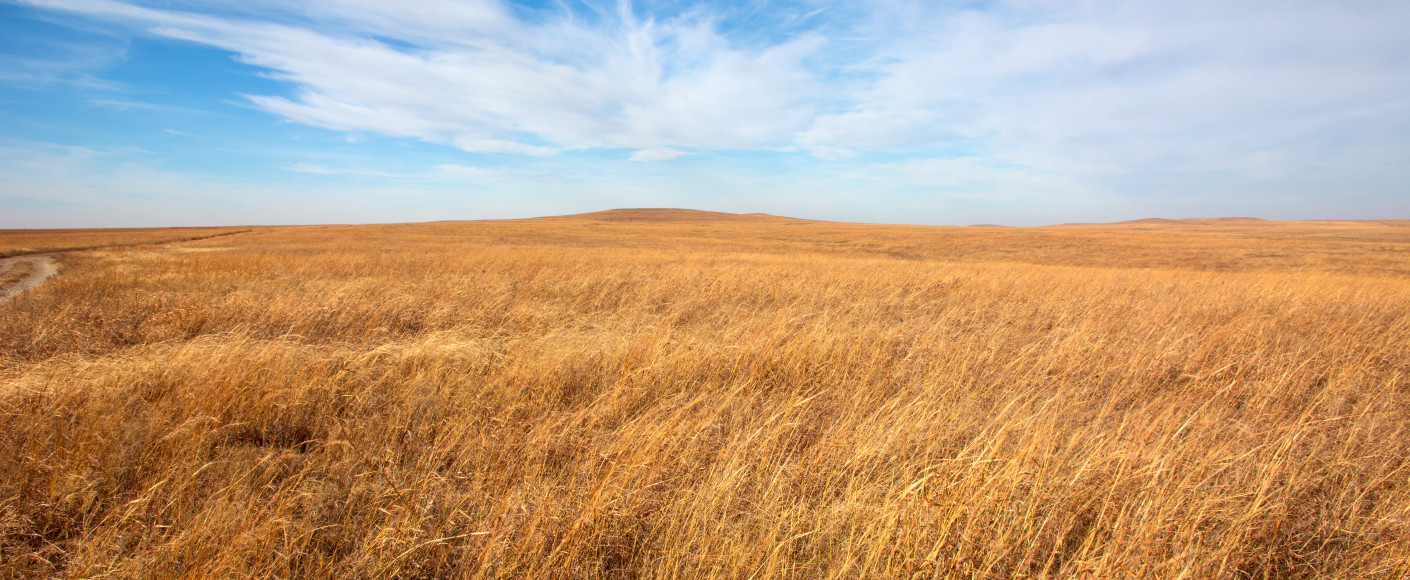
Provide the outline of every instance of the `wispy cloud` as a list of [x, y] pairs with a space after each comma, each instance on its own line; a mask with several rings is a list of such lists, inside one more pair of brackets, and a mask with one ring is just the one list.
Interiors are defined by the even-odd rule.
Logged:
[[[1389, 200], [1410, 177], [1410, 48], [1410, 4], [1398, 2], [1160, 0], [1151, 2], [1018, 0], [960, 4], [899, 0], [866, 4], [813, 0], [742, 4], [618, 3], [537, 9], [493, 0], [441, 0], [396, 4], [372, 0], [313, 0], [296, 4], [258, 0], [216, 9], [200, 1], [21, 0], [34, 6], [103, 21], [143, 34], [219, 48], [287, 85], [286, 93], [244, 95], [250, 105], [291, 122], [360, 135], [404, 136], [473, 153], [532, 158], [627, 149], [627, 160], [645, 162], [731, 151], [811, 156], [810, 163], [842, 165], [922, 191], [1032, 195], [1047, 192], [1054, 205], [1071, 196], [1180, 196], [1181, 192], [1284, 191], [1301, 196], [1358, 195]], [[307, 173], [323, 166], [289, 166]]]
[[482, 178], [497, 174], [495, 170], [480, 167], [468, 166], [456, 164], [440, 164], [436, 169], [439, 174], [443, 176], [457, 178]]
[[320, 165], [309, 163], [298, 163], [287, 166], [285, 169], [292, 172], [312, 174], [323, 175], [334, 175], [339, 173], [339, 171]]
[[653, 147], [653, 148], [638, 150], [629, 157], [629, 161], [644, 162], [651, 162], [669, 160], [685, 154], [685, 152], [669, 147]]
[[322, 164], [306, 162], [300, 162], [284, 166], [284, 170], [291, 172], [315, 175], [336, 175], [374, 177], [406, 182], [445, 182], [449, 180], [468, 178], [481, 178], [497, 174], [494, 169], [456, 164], [440, 164], [428, 170], [412, 172], [394, 172], [369, 169], [363, 166], [349, 167], [332, 167]]
[[[647, 149], [672, 145], [749, 149], [782, 143], [809, 118], [811, 78], [800, 63], [824, 42], [817, 35], [806, 35], [759, 49], [736, 48], [717, 31], [706, 15], [688, 15], [664, 21], [641, 19], [624, 9], [612, 20], [590, 26], [565, 17], [534, 25], [514, 19], [496, 2], [437, 3], [388, 18], [387, 8], [373, 2], [327, 2], [307, 11], [340, 23], [343, 28], [296, 26], [251, 18], [220, 17], [143, 7], [105, 0], [36, 0], [34, 4], [128, 23], [149, 33], [227, 49], [298, 88], [292, 96], [249, 95], [254, 105], [294, 121], [333, 129], [415, 137], [475, 152], [551, 155], [559, 149], [620, 148]], [[370, 38], [372, 34], [394, 35], [397, 46]]]
[[253, 104], [291, 120], [335, 129], [417, 137], [474, 151], [545, 155], [560, 149], [686, 147], [752, 149], [794, 144], [828, 154], [861, 148], [900, 148], [978, 140], [1042, 144], [1100, 137], [1117, 142], [1114, 151], [1132, 152], [1126, 141], [1183, 143], [1167, 138], [1229, 125], [1266, 130], [1269, 119], [1328, 114], [1406, 94], [1405, 54], [1410, 51], [1402, 23], [1410, 20], [1410, 10], [1400, 3], [1350, 5], [1316, 2], [1049, 3], [1003, 2], [972, 9], [929, 3], [881, 3], [845, 31], [852, 36], [833, 41], [817, 30], [802, 30], [761, 45], [737, 42], [753, 30], [721, 30], [722, 11], [703, 8], [664, 18], [641, 17], [626, 4], [602, 9], [607, 16], [588, 21], [565, 11], [529, 23], [505, 5], [489, 0], [417, 2], [414, 7], [359, 0], [321, 0], [288, 7], [256, 1], [234, 16], [157, 9], [107, 0], [29, 0], [34, 5], [126, 22], [153, 34], [224, 48], [297, 87], [292, 96], [250, 95]]

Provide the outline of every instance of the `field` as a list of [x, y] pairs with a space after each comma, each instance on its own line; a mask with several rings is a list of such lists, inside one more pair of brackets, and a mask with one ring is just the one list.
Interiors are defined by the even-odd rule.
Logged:
[[142, 229], [120, 228], [99, 229], [0, 230], [0, 258], [18, 255], [63, 251], [87, 250], [157, 244], [217, 237], [248, 231], [240, 228], [148, 228]]
[[153, 244], [205, 234], [151, 230], [70, 232], [62, 243], [36, 232], [0, 231], [0, 249], [109, 245], [60, 255], [59, 275], [0, 307], [0, 570], [12, 577], [209, 578], [1406, 578], [1410, 564], [1410, 222], [1199, 220], [1028, 228], [862, 225], [669, 210], [627, 210], [532, 220], [353, 226], [257, 227], [209, 239]]

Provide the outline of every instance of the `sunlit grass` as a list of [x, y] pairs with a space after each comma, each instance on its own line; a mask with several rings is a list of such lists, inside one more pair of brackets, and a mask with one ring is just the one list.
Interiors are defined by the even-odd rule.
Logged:
[[141, 244], [156, 244], [219, 237], [249, 230], [248, 228], [113, 228], [100, 229], [0, 230], [0, 258], [18, 255], [50, 252], [98, 249], [120, 246], [133, 246]]
[[798, 577], [1402, 578], [1410, 570], [1410, 237], [1406, 223], [1150, 225], [1029, 229], [869, 226], [746, 218], [619, 213], [517, 222], [270, 228], [197, 242], [67, 255], [62, 275], [0, 308], [0, 543], [5, 569], [17, 576], [212, 577]]

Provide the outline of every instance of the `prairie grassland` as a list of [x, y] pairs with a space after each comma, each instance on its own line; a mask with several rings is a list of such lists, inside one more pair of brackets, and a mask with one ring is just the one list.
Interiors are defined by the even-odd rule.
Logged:
[[129, 246], [145, 244], [157, 244], [221, 236], [248, 230], [248, 228], [211, 227], [207, 228], [120, 228], [100, 229], [0, 230], [0, 258], [24, 254], [95, 249], [118, 246]]
[[11, 576], [343, 578], [1006, 578], [1405, 578], [1410, 562], [1410, 223], [1176, 223], [1019, 229], [876, 226], [668, 212], [614, 212], [522, 221], [271, 228], [196, 242], [67, 254], [59, 277], [0, 308], [0, 564]]

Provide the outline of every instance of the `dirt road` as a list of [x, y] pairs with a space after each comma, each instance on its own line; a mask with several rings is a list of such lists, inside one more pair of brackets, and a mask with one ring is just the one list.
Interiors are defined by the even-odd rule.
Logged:
[[6, 302], [25, 291], [38, 286], [57, 272], [56, 263], [51, 255], [28, 255], [0, 259], [0, 303]]

